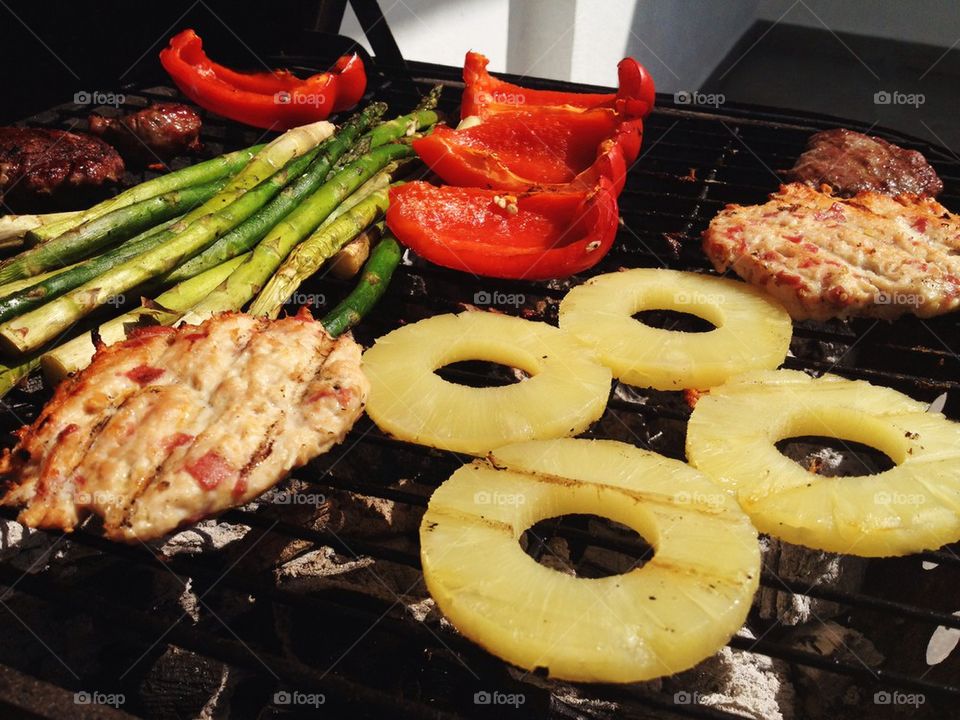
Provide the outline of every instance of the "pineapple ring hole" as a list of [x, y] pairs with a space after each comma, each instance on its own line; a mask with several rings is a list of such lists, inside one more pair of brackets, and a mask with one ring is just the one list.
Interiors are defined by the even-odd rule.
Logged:
[[825, 436], [809, 435], [786, 438], [774, 443], [779, 452], [805, 469], [822, 477], [850, 477], [880, 474], [895, 467], [896, 463], [885, 453], [871, 445], [844, 438]]
[[454, 343], [438, 355], [432, 364], [434, 373], [447, 382], [476, 388], [499, 387], [513, 384], [534, 376], [542, 370], [546, 356], [539, 358], [509, 342], [505, 342], [495, 338], [470, 338]]
[[632, 318], [645, 325], [653, 328], [676, 332], [699, 333], [709, 332], [716, 329], [718, 325], [695, 313], [684, 312], [666, 308], [646, 308], [632, 314]]
[[589, 514], [568, 514], [543, 519], [535, 523], [521, 534], [519, 541], [521, 549], [529, 556], [543, 566], [581, 578], [595, 579], [624, 574], [640, 568], [652, 559], [655, 549], [643, 536], [632, 528], [599, 515]]
[[[864, 472], [860, 475], [878, 474], [904, 462], [909, 454], [908, 440], [903, 431], [882, 417], [849, 408], [835, 407], [808, 407], [785, 419], [780, 428], [775, 428], [773, 442], [778, 451], [786, 457], [797, 462], [796, 458], [784, 451], [791, 443], [826, 440], [826, 446], [840, 451], [848, 459], [861, 454], [874, 460], [873, 466], [859, 457]], [[834, 475], [859, 476], [852, 473], [841, 472]], [[843, 432], [838, 432], [834, 428], [844, 428]]]
[[474, 388], [501, 387], [517, 383], [530, 377], [530, 374], [521, 369], [488, 360], [465, 360], [449, 363], [437, 369], [433, 372], [445, 381]]

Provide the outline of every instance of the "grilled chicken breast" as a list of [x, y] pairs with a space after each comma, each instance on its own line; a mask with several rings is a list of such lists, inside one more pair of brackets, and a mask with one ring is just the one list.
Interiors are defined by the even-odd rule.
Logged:
[[369, 385], [360, 370], [361, 349], [349, 336], [334, 340], [309, 314], [272, 321], [237, 313], [223, 313], [198, 326], [148, 328], [121, 343], [99, 350], [88, 368], [62, 383], [34, 423], [20, 430], [18, 444], [1, 459], [10, 485], [1, 503], [25, 506], [18, 519], [29, 526], [71, 530], [91, 512], [102, 517], [106, 536], [128, 542], [158, 538], [185, 524], [247, 502], [279, 482], [290, 471], [341, 441], [362, 412]]
[[810, 137], [805, 151], [788, 174], [789, 179], [806, 182], [818, 187], [823, 184], [829, 184], [835, 194], [849, 196], [865, 191], [873, 191], [891, 195], [910, 194], [934, 197], [942, 191], [943, 185], [935, 170], [921, 153], [899, 147], [881, 138], [841, 128], [816, 133]]
[[766, 204], [751, 206], [730, 205], [715, 217], [704, 234], [704, 250], [719, 272], [731, 268], [740, 276], [779, 299], [795, 319], [865, 316], [893, 319], [909, 312], [925, 318], [955, 310], [960, 304], [960, 219], [933, 199], [905, 195], [894, 198], [871, 191], [845, 200], [798, 183], [783, 186]]

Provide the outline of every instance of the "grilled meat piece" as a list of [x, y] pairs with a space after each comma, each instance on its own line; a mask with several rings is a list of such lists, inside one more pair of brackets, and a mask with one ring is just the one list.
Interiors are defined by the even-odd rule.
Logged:
[[859, 192], [872, 191], [894, 196], [904, 194], [934, 197], [942, 191], [943, 185], [936, 172], [921, 153], [901, 148], [883, 139], [840, 128], [817, 133], [810, 137], [806, 149], [788, 175], [789, 179], [809, 183], [818, 188], [823, 184], [830, 185], [836, 195], [852, 196]]
[[362, 411], [369, 386], [360, 369], [361, 347], [347, 336], [334, 340], [308, 313], [273, 321], [237, 313], [223, 313], [198, 326], [147, 328], [116, 345], [99, 349], [89, 367], [63, 383], [32, 425], [20, 429], [17, 447], [5, 453], [0, 465], [11, 483], [1, 503], [26, 506], [18, 518], [28, 526], [71, 530], [91, 512], [102, 517], [107, 537], [128, 542], [158, 538], [181, 526], [248, 502], [283, 479], [289, 471], [341, 442]]
[[82, 188], [98, 187], [108, 182], [118, 182], [124, 171], [124, 163], [115, 149], [100, 139], [88, 135], [53, 129], [10, 127], [0, 127], [0, 194], [5, 200], [8, 194], [13, 198], [47, 197]]
[[107, 118], [95, 113], [89, 117], [90, 132], [113, 144], [128, 160], [140, 162], [152, 162], [158, 159], [164, 160], [200, 149], [199, 133], [202, 119], [194, 109], [180, 103], [160, 103], [119, 118]]
[[766, 204], [751, 206], [730, 205], [713, 219], [704, 235], [704, 250], [719, 272], [731, 267], [738, 275], [779, 299], [795, 319], [865, 316], [892, 319], [909, 312], [925, 318], [955, 310], [960, 304], [960, 219], [933, 199], [904, 195], [895, 198], [867, 191], [845, 200], [797, 182], [781, 187]]

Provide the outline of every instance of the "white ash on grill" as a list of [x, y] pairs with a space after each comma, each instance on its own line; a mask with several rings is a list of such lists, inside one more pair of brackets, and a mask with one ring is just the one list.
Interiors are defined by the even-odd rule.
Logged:
[[[670, 679], [668, 688], [673, 690], [676, 704], [693, 702], [757, 720], [792, 720], [796, 715], [796, 697], [790, 679], [790, 667], [782, 661], [758, 654], [724, 647], [714, 656], [688, 671]], [[755, 639], [754, 633], [745, 627], [738, 633], [739, 637]]]
[[[787, 581], [798, 581], [813, 587], [828, 587], [840, 590], [856, 591], [860, 589], [868, 563], [866, 559], [804, 548], [771, 537], [761, 536], [760, 541], [763, 569]], [[843, 612], [844, 607], [835, 603], [789, 592], [785, 588], [761, 586], [754, 600], [762, 618], [776, 620], [785, 625], [798, 625], [814, 620], [823, 620], [833, 618]]]
[[250, 530], [248, 526], [232, 524], [216, 520], [206, 520], [186, 530], [177, 533], [166, 540], [160, 548], [160, 552], [167, 557], [174, 557], [182, 554], [189, 555], [198, 554], [204, 552], [221, 550], [231, 543], [238, 541], [245, 537]]

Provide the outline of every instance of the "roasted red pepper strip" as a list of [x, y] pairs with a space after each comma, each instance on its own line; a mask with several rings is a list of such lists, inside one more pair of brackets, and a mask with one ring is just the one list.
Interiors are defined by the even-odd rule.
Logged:
[[203, 52], [201, 39], [189, 28], [173, 37], [168, 47], [160, 53], [161, 63], [184, 94], [200, 106], [231, 119], [261, 128], [283, 130], [326, 118], [333, 112], [352, 106], [363, 96], [366, 81], [362, 60], [357, 55], [340, 57], [332, 72], [318, 74], [302, 80], [287, 71], [240, 73], [213, 62]]
[[502, 192], [475, 188], [437, 187], [424, 182], [411, 182], [391, 189], [387, 224], [398, 239], [419, 255], [436, 264], [484, 276], [532, 280], [564, 277], [581, 272], [595, 265], [611, 247], [619, 224], [616, 197], [610, 182], [603, 177], [596, 188], [587, 192], [541, 192], [512, 197]]
[[544, 108], [495, 114], [476, 125], [460, 131], [441, 126], [413, 143], [413, 147], [434, 172], [448, 184], [523, 192], [547, 189], [585, 190], [595, 187], [601, 174], [610, 179], [618, 193], [623, 187], [626, 164], [634, 159], [639, 148], [639, 121], [620, 123], [616, 114], [608, 109], [577, 111]]
[[632, 58], [625, 58], [618, 65], [619, 89], [617, 93], [576, 93], [557, 91], [528, 89], [493, 77], [487, 71], [488, 59], [481, 54], [471, 51], [466, 54], [463, 77], [465, 84], [461, 110], [461, 118], [476, 115], [485, 118], [493, 114], [512, 111], [519, 108], [548, 107], [563, 107], [582, 110], [602, 107], [614, 109], [625, 116], [633, 118], [644, 118], [653, 108], [655, 100], [655, 89], [654, 82], [645, 68]]
[[336, 99], [333, 105], [333, 110], [337, 112], [351, 108], [358, 104], [365, 93], [367, 84], [364, 66], [362, 58], [357, 54], [343, 56], [334, 64], [333, 71], [337, 79], [337, 90]]

